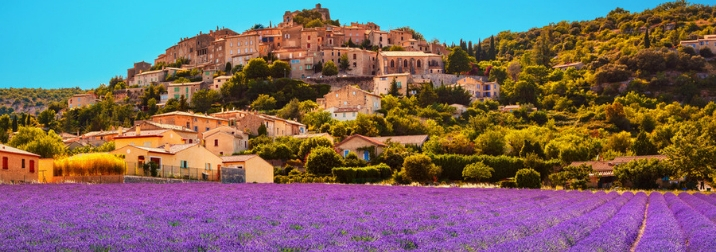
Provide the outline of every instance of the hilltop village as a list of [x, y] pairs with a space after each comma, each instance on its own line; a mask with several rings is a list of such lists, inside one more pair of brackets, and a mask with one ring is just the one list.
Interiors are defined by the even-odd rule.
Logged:
[[[428, 41], [409, 26], [385, 30], [373, 22], [341, 24], [320, 3], [311, 9], [284, 12], [280, 24], [255, 25], [241, 32], [221, 27], [180, 39], [150, 62], [135, 62], [124, 76], [117, 76], [94, 90], [73, 95], [66, 102], [48, 104], [48, 109], [34, 116], [26, 114], [0, 116], [3, 165], [0, 182], [54, 182], [105, 179], [120, 181], [156, 178], [267, 183], [321, 182], [450, 183], [457, 181], [486, 182], [506, 187], [526, 187], [516, 181], [519, 176], [536, 176], [539, 183], [528, 186], [539, 188], [543, 183], [568, 188], [642, 186], [641, 181], [616, 168], [633, 169], [646, 165], [665, 168], [647, 173], [648, 188], [696, 188], [709, 191], [710, 169], [692, 162], [687, 170], [673, 166], [688, 130], [675, 122], [696, 124], [694, 132], [708, 132], [716, 95], [709, 83], [716, 78], [713, 71], [716, 37], [711, 19], [673, 22], [656, 10], [683, 11], [696, 6], [674, 3], [638, 14], [616, 9], [605, 18], [580, 22], [562, 22], [520, 33], [503, 32], [479, 42], [460, 41], [459, 45]], [[713, 137], [701, 147], [711, 150]], [[688, 157], [690, 163], [699, 157]]]

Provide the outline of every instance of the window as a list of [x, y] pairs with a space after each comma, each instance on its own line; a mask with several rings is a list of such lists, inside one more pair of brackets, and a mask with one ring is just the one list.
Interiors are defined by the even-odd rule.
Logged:
[[25, 159], [21, 159], [21, 168], [23, 168], [24, 170], [25, 166]]
[[343, 155], [345, 157], [349, 154], [349, 150], [344, 150]]
[[364, 160], [366, 161], [370, 161], [370, 155], [369, 151], [365, 150], [364, 149], [363, 156]]
[[215, 139], [214, 142], [214, 146], [218, 146], [218, 139]]
[[407, 59], [406, 61], [405, 59], [403, 63], [404, 67], [407, 67], [408, 65]]
[[5, 170], [9, 169], [8, 164], [8, 157], [3, 157], [2, 162], [2, 169], [7, 169]]
[[310, 34], [308, 37], [308, 40], [312, 39], [311, 38]]
[[29, 163], [29, 173], [34, 173], [35, 171], [35, 164], [34, 160], [30, 160]]
[[400, 88], [398, 89], [402, 88], [402, 83], [401, 82], [397, 82], [397, 88]]
[[391, 68], [395, 67], [395, 63], [394, 60], [391, 60], [390, 62], [390, 66]]
[[185, 160], [181, 160], [180, 163], [180, 168], [188, 168], [188, 162]]
[[186, 128], [191, 128], [190, 125], [190, 124], [188, 121], [186, 124]]
[[198, 132], [198, 126], [194, 126], [194, 131]]
[[210, 163], [206, 163], [205, 165], [205, 169], [207, 170], [211, 170], [211, 164]]
[[311, 49], [309, 48], [311, 48], [311, 44], [309, 43], [307, 43], [307, 48]]
[[353, 60], [356, 60], [357, 58], [357, 54], [353, 54]]

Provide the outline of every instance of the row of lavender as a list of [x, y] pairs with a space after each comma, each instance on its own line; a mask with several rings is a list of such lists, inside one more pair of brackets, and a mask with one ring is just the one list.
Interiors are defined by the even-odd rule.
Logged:
[[[35, 250], [245, 250], [257, 251], [270, 250], [399, 250], [408, 249], [450, 251], [505, 250], [530, 251], [627, 251], [635, 245], [636, 251], [704, 251], [715, 248], [716, 197], [703, 195], [646, 194], [562, 191], [442, 188], [302, 184], [280, 185], [254, 185], [179, 184], [171, 185], [133, 184], [116, 185], [42, 185], [0, 186], [4, 196], [0, 200], [0, 251]], [[646, 224], [640, 239], [639, 234], [646, 213]]]

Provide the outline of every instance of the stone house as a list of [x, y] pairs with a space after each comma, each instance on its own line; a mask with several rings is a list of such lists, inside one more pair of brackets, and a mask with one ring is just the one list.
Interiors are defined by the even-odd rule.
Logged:
[[189, 103], [193, 95], [193, 94], [200, 90], [202, 82], [189, 82], [187, 83], [173, 83], [169, 84], [167, 90], [169, 99], [173, 98], [177, 100], [184, 96]]
[[70, 109], [75, 108], [79, 108], [92, 105], [96, 103], [97, 103], [97, 97], [93, 94], [77, 94], [72, 96], [72, 97], [68, 99], [68, 108]]
[[499, 98], [500, 90], [500, 85], [496, 82], [486, 82], [482, 80], [471, 77], [465, 77], [458, 80], [455, 85], [459, 86], [466, 90], [471, 96], [471, 101], [483, 101], [487, 99], [495, 100]]
[[197, 137], [197, 133], [192, 131], [181, 131], [170, 129], [164, 129], [142, 130], [141, 127], [134, 127], [134, 131], [122, 132], [121, 127], [119, 130], [120, 134], [114, 138], [115, 148], [120, 148], [127, 145], [131, 145], [149, 147], [156, 147], [168, 144], [184, 144], [196, 142]]
[[381, 98], [380, 96], [361, 89], [357, 87], [348, 85], [328, 93], [322, 98], [318, 98], [317, 102], [322, 109], [326, 110], [331, 108], [340, 109], [352, 108], [357, 109], [357, 113], [372, 114], [381, 109]]
[[413, 75], [420, 74], [440, 73], [444, 72], [444, 64], [440, 55], [418, 51], [384, 51], [379, 52], [377, 64], [378, 68], [377, 74], [386, 75], [386, 74], [409, 73]]
[[298, 122], [277, 117], [258, 113], [254, 111], [232, 110], [212, 114], [211, 116], [227, 120], [229, 125], [248, 134], [254, 135], [258, 133], [258, 130], [261, 125], [265, 125], [268, 136], [272, 137], [297, 135], [306, 133], [306, 126]]
[[218, 127], [228, 125], [228, 120], [207, 115], [201, 114], [196, 114], [192, 112], [176, 111], [172, 112], [151, 116], [151, 121], [163, 124], [168, 124], [185, 127], [198, 133], [200, 138], [202, 138], [202, 134], [205, 132]]
[[701, 50], [705, 48], [710, 48], [711, 52], [716, 53], [716, 35], [705, 35], [703, 39], [699, 38], [700, 39], [692, 40], [680, 41], [680, 45], [686, 47], [692, 47], [697, 53]]

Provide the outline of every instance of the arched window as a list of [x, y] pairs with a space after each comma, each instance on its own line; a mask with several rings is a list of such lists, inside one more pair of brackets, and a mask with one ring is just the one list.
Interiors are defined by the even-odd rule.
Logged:
[[395, 65], [394, 60], [391, 60], [390, 65], [391, 68], [395, 67]]
[[421, 66], [421, 60], [417, 60], [417, 67], [420, 68]]
[[404, 67], [408, 67], [408, 61], [406, 60], [405, 59], [403, 63]]

